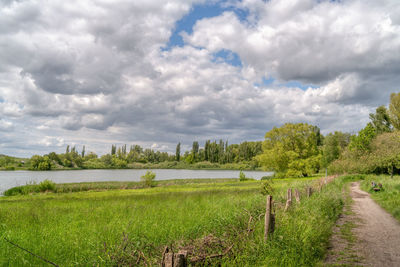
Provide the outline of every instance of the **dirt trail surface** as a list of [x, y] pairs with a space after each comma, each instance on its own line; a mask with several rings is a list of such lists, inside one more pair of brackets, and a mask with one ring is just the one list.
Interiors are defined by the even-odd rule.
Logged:
[[351, 196], [354, 200], [353, 209], [357, 216], [361, 218], [361, 224], [353, 230], [357, 237], [367, 263], [373, 266], [400, 266], [400, 226], [399, 222], [377, 204], [370, 198], [369, 194], [361, 190], [358, 182], [351, 184]]
[[350, 195], [353, 201], [341, 217], [338, 221], [331, 240], [331, 247], [328, 251], [328, 255], [325, 261], [325, 265], [367, 266], [382, 267], [390, 266], [396, 267], [400, 266], [400, 223], [371, 199], [368, 193], [361, 190], [358, 181], [351, 184]]

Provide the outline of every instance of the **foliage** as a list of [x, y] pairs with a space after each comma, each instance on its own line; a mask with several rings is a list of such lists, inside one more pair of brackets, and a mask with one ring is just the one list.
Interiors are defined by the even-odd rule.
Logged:
[[248, 180], [248, 177], [247, 179], [243, 171], [241, 170], [240, 169], [239, 177], [239, 181], [244, 181]]
[[156, 175], [154, 172], [148, 171], [144, 174], [146, 175], [141, 176], [141, 180], [145, 186], [146, 187], [152, 187], [154, 186], [154, 182]]
[[368, 161], [375, 171], [393, 174], [394, 168], [400, 169], [400, 131], [396, 131], [392, 133], [385, 133], [378, 136], [373, 142], [371, 146], [372, 147], [371, 152], [368, 156]]
[[333, 162], [329, 167], [330, 173], [362, 173], [366, 174], [371, 173], [385, 173], [392, 174], [396, 172], [400, 169], [400, 131], [393, 131], [395, 132], [384, 133], [379, 135], [369, 143], [369, 150], [362, 154], [357, 151], [348, 150], [344, 152], [340, 159]]
[[262, 180], [261, 187], [261, 194], [264, 195], [273, 195], [274, 191], [275, 192], [274, 188], [274, 184], [273, 179], [274, 178], [265, 176], [260, 179]]
[[47, 156], [43, 156], [35, 155], [31, 157], [30, 161], [30, 165], [32, 170], [50, 170], [51, 168], [51, 162], [49, 157]]
[[349, 146], [350, 150], [354, 151], [357, 153], [361, 154], [370, 151], [370, 144], [377, 134], [377, 133], [375, 129], [372, 124], [373, 123], [368, 123], [366, 127], [359, 131], [358, 135], [356, 136], [352, 136], [351, 139]]
[[55, 191], [56, 187], [56, 184], [50, 180], [47, 179], [39, 183], [38, 188], [39, 192], [54, 191]]
[[114, 168], [120, 169], [122, 168], [126, 168], [127, 166], [127, 162], [125, 160], [118, 158], [114, 155], [113, 154], [111, 161], [111, 166]]
[[400, 130], [400, 93], [392, 93], [390, 97], [389, 112], [390, 119], [392, 124], [395, 129]]
[[339, 157], [347, 146], [349, 145], [350, 139], [350, 134], [346, 133], [343, 133], [339, 131], [335, 131], [334, 133], [330, 133], [324, 138], [323, 153], [323, 164], [325, 168], [328, 165], [333, 161], [339, 158]]
[[180, 156], [181, 150], [180, 145], [181, 147], [181, 143], [178, 143], [176, 147], [175, 160], [179, 162], [180, 160]]
[[3, 195], [7, 196], [25, 195], [29, 194], [43, 192], [49, 192], [47, 191], [55, 192], [56, 190], [56, 184], [50, 180], [46, 179], [38, 184], [34, 183], [30, 183], [24, 186], [19, 186], [11, 188], [5, 191]]
[[279, 128], [274, 127], [271, 131], [267, 132], [265, 136], [265, 140], [262, 145], [263, 149], [263, 153], [257, 157], [261, 165], [267, 170], [272, 170], [276, 172], [278, 176], [285, 176], [287, 175], [297, 177], [309, 176], [319, 171], [321, 158], [320, 154], [320, 150], [318, 145], [321, 141], [321, 137], [318, 128], [314, 126], [302, 123], [294, 124], [288, 123]]
[[390, 132], [392, 127], [390, 117], [387, 108], [384, 106], [379, 106], [376, 110], [376, 114], [371, 113], [369, 116], [371, 123], [377, 134], [385, 133], [386, 132]]

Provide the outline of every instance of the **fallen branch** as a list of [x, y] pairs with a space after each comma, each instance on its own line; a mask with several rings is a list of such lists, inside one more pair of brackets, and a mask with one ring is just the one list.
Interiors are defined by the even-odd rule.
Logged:
[[192, 257], [190, 260], [191, 263], [202, 261], [213, 258], [222, 257], [226, 255], [233, 247], [235, 245], [232, 245], [226, 249], [223, 253], [217, 254], [208, 255]]
[[149, 266], [148, 261], [143, 252], [141, 250], [139, 256], [140, 254], [143, 259], [146, 266]]
[[22, 247], [17, 244], [16, 244], [4, 237], [4, 240], [14, 246], [40, 259], [43, 261], [48, 263], [54, 266], [58, 266], [56, 267], [60, 266], [56, 264], [36, 254], [35, 254], [32, 252]]
[[253, 220], [253, 216], [251, 214], [248, 210], [244, 209], [247, 213], [249, 216], [249, 218], [246, 233], [247, 231], [247, 235], [248, 234], [254, 230], [252, 229], [251, 228], [251, 224]]

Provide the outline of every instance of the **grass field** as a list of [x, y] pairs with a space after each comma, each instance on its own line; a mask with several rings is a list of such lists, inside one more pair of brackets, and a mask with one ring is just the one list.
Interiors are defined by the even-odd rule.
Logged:
[[301, 205], [296, 205], [288, 212], [284, 213], [282, 208], [287, 187], [303, 189], [315, 181], [308, 179], [290, 179], [274, 180], [273, 185], [276, 210], [276, 230], [271, 240], [263, 243], [263, 214], [265, 207], [265, 197], [261, 193], [261, 181], [214, 180], [170, 182], [154, 188], [101, 191], [87, 191], [68, 193], [53, 193], [6, 197], [0, 198], [0, 266], [48, 266], [43, 261], [9, 244], [4, 238], [61, 266], [95, 266], [136, 264], [141, 265], [156, 265], [160, 263], [162, 250], [166, 244], [176, 250], [180, 248], [186, 248], [195, 255], [226, 252], [223, 258], [209, 259], [209, 264], [220, 264], [224, 266], [242, 266], [246, 265], [259, 266], [312, 266], [323, 257], [332, 226], [341, 210], [343, 203], [342, 189], [347, 179], [339, 178], [308, 199], [302, 199]]
[[[373, 199], [382, 207], [390, 213], [396, 218], [400, 221], [400, 176], [395, 176], [391, 178], [387, 175], [378, 176], [372, 175], [368, 175], [370, 176], [366, 176], [361, 185], [363, 190], [370, 193]], [[373, 192], [371, 184], [373, 180], [376, 184], [381, 183], [383, 187], [383, 190], [377, 192]]]

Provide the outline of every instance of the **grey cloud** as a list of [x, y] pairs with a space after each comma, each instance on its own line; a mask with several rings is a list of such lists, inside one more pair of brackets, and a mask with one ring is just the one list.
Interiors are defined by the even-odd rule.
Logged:
[[[306, 122], [319, 125], [324, 133], [335, 130], [355, 131], [365, 125], [369, 114], [376, 106], [387, 103], [389, 95], [399, 83], [398, 34], [394, 14], [391, 24], [377, 16], [386, 8], [378, 9], [370, 8], [361, 2], [351, 1], [344, 3], [346, 8], [326, 2], [318, 6], [315, 1], [292, 1], [295, 5], [285, 10], [281, 5], [286, 1], [241, 1], [239, 8], [250, 9], [248, 21], [241, 21], [230, 11], [218, 17], [198, 21], [192, 35], [183, 34], [186, 44], [166, 51], [160, 50], [167, 42], [176, 21], [189, 11], [191, 3], [182, 0], [176, 2], [154, 1], [89, 4], [83, 1], [76, 4], [62, 2], [40, 3], [48, 8], [48, 13], [16, 10], [30, 22], [29, 27], [16, 17], [6, 17], [11, 28], [1, 33], [0, 46], [0, 112], [6, 121], [13, 120], [14, 128], [0, 135], [10, 141], [6, 152], [19, 151], [23, 141], [29, 138], [31, 151], [61, 151], [60, 144], [84, 144], [99, 153], [109, 152], [110, 144], [136, 143], [149, 147], [154, 143], [167, 145], [173, 151], [178, 141], [189, 144], [194, 140], [223, 139], [235, 144], [244, 140], [261, 140], [267, 130], [287, 122]], [[214, 53], [221, 49], [230, 50], [238, 54], [243, 61], [243, 68], [214, 60]], [[336, 23], [338, 13], [345, 19], [356, 13], [355, 23], [349, 21], [337, 33], [330, 32], [330, 23]], [[313, 83], [318, 87], [304, 90], [277, 85], [289, 80]], [[362, 30], [378, 21], [390, 30], [377, 28], [375, 32], [354, 34], [359, 24]], [[278, 78], [276, 84], [256, 85], [263, 75]], [[364, 19], [357, 16], [362, 12], [372, 16]], [[270, 13], [269, 9], [281, 12]]]
[[[336, 79], [341, 76], [355, 73], [361, 77], [367, 77], [370, 81], [372, 76], [387, 75], [390, 82], [400, 74], [400, 54], [398, 48], [400, 44], [400, 34], [398, 20], [400, 5], [390, 1], [384, 1], [379, 3], [372, 1], [347, 1], [339, 2], [317, 1], [294, 1], [288, 2], [275, 0], [265, 2], [261, 1], [241, 1], [237, 7], [248, 9], [250, 13], [249, 18], [253, 23], [242, 22], [232, 13], [228, 12], [218, 17], [202, 20], [197, 23], [191, 36], [186, 35], [185, 40], [192, 45], [204, 47], [212, 51], [217, 51], [221, 49], [229, 49], [239, 54], [245, 64], [254, 67], [259, 77], [267, 75], [286, 81], [296, 80], [301, 82], [322, 85]], [[359, 87], [360, 102], [365, 102], [363, 97], [372, 101], [377, 94], [365, 94], [365, 87]], [[396, 84], [392, 82], [385, 90], [390, 91], [394, 89]], [[354, 97], [343, 100], [354, 101]]]

